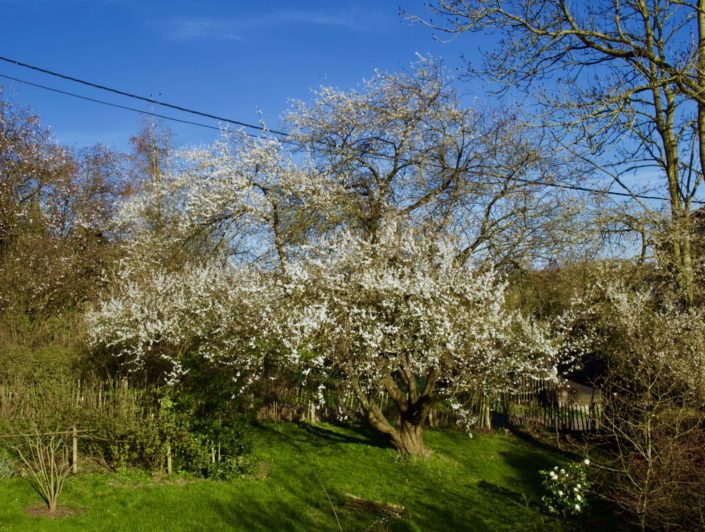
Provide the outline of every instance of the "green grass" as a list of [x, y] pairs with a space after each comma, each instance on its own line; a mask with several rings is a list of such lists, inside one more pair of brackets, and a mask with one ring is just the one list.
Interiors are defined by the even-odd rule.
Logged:
[[565, 461], [561, 456], [511, 435], [499, 434], [477, 435], [472, 440], [464, 433], [429, 431], [425, 438], [434, 455], [426, 460], [403, 459], [376, 437], [361, 430], [325, 425], [266, 424], [255, 429], [260, 472], [252, 477], [227, 482], [183, 479], [167, 480], [153, 479], [145, 474], [113, 475], [88, 474], [68, 479], [59, 504], [78, 510], [78, 514], [59, 518], [31, 517], [24, 509], [40, 500], [23, 479], [0, 480], [0, 530], [338, 530], [335, 518], [322, 486], [326, 489], [338, 514], [343, 530], [384, 529], [377, 515], [345, 509], [346, 493], [378, 502], [405, 506], [410, 523], [395, 522], [390, 530], [429, 530], [560, 530], [560, 523], [542, 514], [537, 506], [541, 491], [538, 470]]

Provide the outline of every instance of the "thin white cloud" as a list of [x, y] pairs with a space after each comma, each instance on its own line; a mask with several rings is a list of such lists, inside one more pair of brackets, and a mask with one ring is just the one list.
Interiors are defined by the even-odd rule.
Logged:
[[380, 24], [382, 18], [379, 14], [355, 11], [341, 12], [328, 12], [297, 10], [278, 10], [261, 15], [236, 19], [221, 19], [210, 17], [184, 17], [168, 19], [159, 24], [167, 37], [176, 40], [188, 40], [200, 38], [242, 40], [249, 31], [276, 28], [283, 26], [302, 25], [330, 26], [358, 32], [371, 31]]
[[234, 40], [242, 40], [242, 38], [229, 23], [211, 18], [207, 17], [190, 17], [170, 20], [166, 24], [165, 30], [166, 34], [170, 39], [182, 41], [201, 38], [212, 38]]

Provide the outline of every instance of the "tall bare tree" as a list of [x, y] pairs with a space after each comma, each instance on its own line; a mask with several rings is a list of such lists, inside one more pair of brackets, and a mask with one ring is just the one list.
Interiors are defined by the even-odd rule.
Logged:
[[670, 217], [669, 256], [678, 286], [686, 301], [692, 301], [694, 273], [691, 239], [691, 214], [703, 176], [705, 161], [705, 5], [704, 1], [642, 0], [597, 0], [589, 2], [572, 2], [568, 0], [435, 0], [430, 5], [431, 15], [422, 22], [444, 32], [454, 33], [475, 32], [501, 36], [480, 64], [470, 64], [470, 72], [498, 82], [498, 90], [521, 89], [531, 94], [539, 105], [541, 122], [565, 139], [565, 145], [582, 145], [586, 151], [582, 154], [598, 169], [604, 170], [613, 180], [613, 184], [631, 193], [632, 189], [626, 177], [636, 171], [658, 175], [659, 188], [667, 193]]

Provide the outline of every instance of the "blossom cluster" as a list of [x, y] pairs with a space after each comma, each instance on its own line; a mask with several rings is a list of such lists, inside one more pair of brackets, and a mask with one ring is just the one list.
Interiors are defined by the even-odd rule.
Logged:
[[586, 354], [597, 353], [608, 360], [613, 356], [615, 361], [631, 360], [636, 367], [651, 368], [663, 377], [667, 388], [676, 389], [692, 397], [705, 399], [705, 317], [699, 308], [684, 308], [679, 303], [661, 295], [657, 295], [648, 290], [633, 290], [617, 280], [597, 280], [585, 293], [575, 297], [570, 308], [559, 318], [557, 330], [563, 351], [563, 359], [578, 359]]
[[272, 138], [252, 138], [241, 132], [235, 133], [224, 131], [221, 137], [210, 146], [187, 149], [178, 152], [170, 171], [123, 204], [118, 217], [118, 224], [133, 239], [152, 239], [157, 234], [161, 243], [182, 246], [197, 239], [214, 237], [224, 245], [222, 252], [226, 255], [272, 256], [276, 245], [280, 254], [284, 250], [278, 241], [285, 229], [288, 204], [296, 204], [300, 211], [322, 212], [330, 203], [329, 185], [320, 171], [305, 157], [298, 157], [296, 161], [285, 151], [282, 141]]

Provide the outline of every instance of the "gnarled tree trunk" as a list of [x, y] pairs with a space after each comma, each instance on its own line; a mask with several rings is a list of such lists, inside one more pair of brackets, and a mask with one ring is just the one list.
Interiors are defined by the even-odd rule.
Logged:
[[420, 456], [427, 456], [429, 452], [425, 445], [423, 436], [425, 421], [419, 424], [415, 424], [408, 421], [402, 420], [400, 429], [398, 431], [398, 439], [393, 442], [394, 446], [404, 454]]
[[373, 427], [380, 432], [388, 436], [390, 443], [402, 454], [418, 456], [427, 456], [429, 452], [425, 445], [423, 437], [426, 419], [428, 416], [428, 409], [422, 419], [416, 417], [413, 419], [405, 419], [403, 413], [399, 428], [388, 421], [377, 405], [368, 402], [368, 406], [363, 405], [368, 420]]
[[386, 417], [379, 406], [363, 393], [357, 382], [353, 381], [353, 389], [372, 427], [387, 436], [394, 447], [403, 454], [417, 456], [427, 456], [429, 452], [423, 438], [424, 428], [433, 404], [433, 391], [435, 387], [436, 374], [433, 370], [425, 378], [425, 384], [421, 392], [417, 388], [415, 382], [408, 373], [404, 379], [406, 385], [404, 394], [399, 388], [391, 376], [386, 381], [385, 388], [394, 402], [400, 415], [400, 422], [398, 427], [391, 423]]

